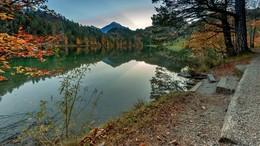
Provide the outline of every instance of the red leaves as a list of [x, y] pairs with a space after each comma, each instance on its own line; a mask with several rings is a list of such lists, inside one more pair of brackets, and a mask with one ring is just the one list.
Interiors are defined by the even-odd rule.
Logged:
[[106, 129], [104, 129], [96, 128], [92, 130], [92, 135], [90, 136], [85, 137], [83, 140], [81, 140], [80, 144], [83, 145], [86, 143], [91, 144], [89, 145], [94, 145], [101, 140], [106, 140], [108, 137], [108, 133], [113, 127], [112, 125], [108, 125]]
[[0, 83], [2, 81], [6, 81], [8, 79], [3, 76], [0, 76]]
[[233, 68], [235, 66], [231, 64], [226, 64], [221, 66], [217, 69], [222, 70], [228, 70]]
[[27, 21], [30, 22], [31, 20], [31, 18], [27, 17]]

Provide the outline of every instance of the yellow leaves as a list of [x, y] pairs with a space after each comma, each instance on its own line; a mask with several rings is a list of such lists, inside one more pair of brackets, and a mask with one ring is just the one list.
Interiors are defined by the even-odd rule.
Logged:
[[26, 76], [32, 76], [30, 77], [39, 76], [43, 76], [50, 75], [50, 72], [47, 70], [39, 70], [35, 68], [26, 67], [22, 66], [18, 66], [16, 67], [12, 67], [16, 69], [16, 72], [11, 73], [12, 75], [19, 74], [24, 74]]
[[27, 76], [31, 76], [34, 77], [35, 75], [35, 73], [33, 72], [28, 72], [23, 75]]
[[247, 25], [259, 28], [260, 26], [260, 20], [255, 20], [257, 21], [251, 21], [247, 23]]
[[21, 39], [16, 39], [16, 43], [21, 44], [27, 43], [26, 42], [26, 41]]
[[[247, 25], [253, 28], [253, 29], [257, 29], [256, 30], [254, 38], [255, 36], [254, 40], [254, 43], [255, 47], [260, 47], [260, 35], [259, 31], [260, 25], [260, 20], [255, 20], [253, 21], [247, 22]], [[248, 31], [248, 35], [250, 32], [251, 31]]]
[[9, 36], [7, 33], [0, 33], [0, 41], [3, 40]]
[[[2, 55], [0, 58], [0, 61], [5, 61], [6, 60]], [[1, 54], [1, 49], [0, 52]]]
[[4, 73], [6, 72], [0, 69], [0, 73]]
[[[203, 50], [206, 49], [220, 50], [224, 51], [225, 49], [224, 38], [222, 33], [218, 33], [222, 31], [220, 30], [216, 30], [216, 29], [214, 26], [210, 25], [205, 25], [204, 30], [202, 30], [202, 32], [193, 33], [190, 39], [185, 45], [189, 47], [194, 48], [192, 49], [198, 52], [196, 53], [203, 53]], [[214, 30], [216, 31], [208, 31], [210, 30]]]
[[12, 0], [5, 0], [6, 5], [7, 4], [12, 2]]
[[9, 19], [11, 20], [15, 19], [13, 17], [13, 15], [4, 13], [0, 13], [0, 19], [3, 20]]
[[257, 36], [255, 39], [255, 45], [256, 47], [260, 47], [260, 36]]
[[47, 60], [42, 58], [41, 58], [37, 59], [41, 62], [45, 62]]
[[16, 73], [21, 74], [26, 70], [22, 68], [24, 67], [23, 66], [20, 66], [16, 67], [12, 67], [16, 69]]
[[8, 63], [7, 61], [3, 61], [2, 63], [4, 64], [0, 67], [7, 69], [10, 69], [11, 68]]
[[27, 67], [25, 67], [25, 70], [28, 71], [32, 71], [34, 69]]
[[11, 36], [5, 33], [0, 33], [0, 53], [5, 54], [4, 56], [1, 56], [0, 61], [9, 59], [13, 58], [26, 57], [36, 58], [40, 61], [43, 62], [46, 60], [41, 57], [45, 56], [51, 56], [53, 52], [50, 50], [44, 51], [40, 50], [44, 47], [44, 48], [48, 48], [48, 47], [52, 48], [54, 44], [51, 44], [58, 38], [55, 38], [51, 36], [39, 37], [27, 34], [24, 31], [20, 30], [18, 34], [15, 36]]
[[[42, 56], [49, 56], [53, 54], [52, 48], [57, 44], [61, 37], [62, 36], [36, 36], [28, 34], [20, 28], [16, 35], [10, 35], [7, 33], [0, 33], [0, 73], [5, 73], [3, 69], [10, 69], [11, 75], [20, 74], [24, 74], [32, 76], [41, 76], [50, 74], [48, 70], [40, 70], [34, 69], [27, 67], [17, 66], [19, 67], [14, 67], [15, 71], [12, 70], [8, 62], [9, 59], [18, 58], [34, 58], [40, 60], [38, 61], [44, 62], [45, 60]], [[33, 8], [37, 5], [45, 2], [45, 0], [39, 0], [32, 2], [26, 0], [18, 1], [9, 0], [0, 1], [0, 10], [1, 8], [0, 16], [0, 20], [10, 20], [14, 19], [14, 14], [23, 9], [25, 5], [30, 4], [30, 7]], [[1, 81], [6, 80], [6, 78], [1, 76]]]
[[40, 125], [39, 127], [39, 131], [42, 132], [48, 131], [48, 128], [44, 125]]

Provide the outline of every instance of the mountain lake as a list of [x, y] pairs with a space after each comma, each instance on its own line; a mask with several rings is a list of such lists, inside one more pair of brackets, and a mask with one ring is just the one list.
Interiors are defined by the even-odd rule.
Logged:
[[[75, 76], [83, 70], [82, 76], [79, 80], [79, 89], [77, 94], [79, 103], [75, 103], [76, 107], [80, 107], [84, 110], [78, 113], [88, 116], [91, 111], [91, 123], [96, 124], [100, 124], [110, 119], [114, 119], [124, 112], [133, 109], [138, 102], [148, 103], [154, 100], [162, 94], [177, 90], [175, 84], [182, 89], [186, 91], [185, 83], [187, 80], [177, 76], [177, 72], [186, 67], [186, 65], [168, 57], [157, 56], [163, 54], [149, 49], [121, 51], [113, 51], [109, 53], [105, 53], [101, 50], [94, 50], [78, 48], [71, 48], [63, 52], [61, 57], [54, 56], [48, 57], [45, 63], [41, 63], [35, 59], [26, 59], [13, 61], [12, 66], [34, 66], [40, 69], [47, 69], [50, 71], [55, 70], [61, 72], [47, 77], [29, 77], [21, 75], [8, 75], [9, 80], [0, 84], [0, 140], [4, 140], [20, 130], [23, 125], [19, 122], [29, 118], [27, 113], [33, 113], [39, 111], [39, 106], [41, 101], [47, 101], [47, 108], [52, 108], [54, 102], [62, 100], [64, 95], [60, 93], [63, 82], [68, 75], [75, 74]], [[55, 113], [58, 110], [51, 110], [51, 114]], [[84, 122], [85, 118], [79, 118]], [[96, 104], [92, 104], [91, 99]]]

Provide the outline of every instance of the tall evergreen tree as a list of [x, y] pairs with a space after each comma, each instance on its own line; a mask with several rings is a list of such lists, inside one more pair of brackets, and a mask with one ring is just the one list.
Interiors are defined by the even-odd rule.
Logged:
[[[215, 26], [222, 28], [222, 32], [224, 36], [224, 40], [226, 47], [226, 51], [228, 56], [232, 56], [244, 53], [248, 51], [248, 48], [246, 42], [247, 34], [245, 33], [246, 29], [245, 16], [245, 0], [235, 0], [235, 6], [233, 5], [233, 1], [231, 0], [190, 0], [152, 0], [152, 2], [162, 2], [163, 5], [157, 9], [158, 14], [153, 16], [153, 21], [157, 23], [173, 25], [173, 23], [166, 23], [163, 21], [170, 22], [179, 22], [179, 20], [183, 19], [187, 21], [197, 21], [199, 20]], [[228, 21], [228, 16], [234, 17], [236, 21], [235, 29], [236, 39], [236, 46], [235, 44], [236, 49], [234, 49], [234, 45], [232, 44], [231, 37], [231, 27]], [[227, 10], [233, 7], [237, 11]], [[171, 19], [166, 19], [172, 17], [170, 16], [174, 16], [174, 21]], [[219, 20], [223, 24], [219, 25]], [[165, 12], [166, 9], [169, 12]]]
[[235, 22], [235, 26], [236, 40], [235, 44], [236, 48], [236, 52], [237, 54], [241, 54], [245, 53], [249, 51], [247, 41], [247, 33], [246, 20], [245, 1], [246, 0], [235, 0], [235, 9], [236, 13]]

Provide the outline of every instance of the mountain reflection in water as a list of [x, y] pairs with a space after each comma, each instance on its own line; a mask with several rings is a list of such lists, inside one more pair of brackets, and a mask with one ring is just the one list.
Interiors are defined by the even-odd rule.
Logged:
[[[77, 52], [83, 53], [79, 55], [71, 55], [58, 57], [54, 56], [47, 58], [47, 62], [40, 63], [32, 59], [19, 60], [19, 62], [14, 62], [12, 66], [34, 66], [40, 69], [57, 70], [62, 70], [63, 72], [59, 75], [48, 77], [38, 77], [32, 78], [19, 75], [15, 76], [8, 76], [9, 80], [0, 84], [0, 115], [8, 115], [21, 114], [29, 112], [33, 112], [39, 110], [39, 105], [40, 101], [49, 101], [53, 98], [60, 98], [59, 88], [62, 82], [60, 76], [68, 74], [72, 69], [80, 68], [85, 65], [88, 65], [90, 70], [86, 72], [86, 74], [80, 83], [81, 88], [87, 88], [88, 92], [86, 97], [89, 97], [93, 90], [97, 89], [99, 91], [103, 93], [97, 104], [93, 118], [93, 120], [97, 125], [111, 118], [115, 118], [123, 112], [132, 109], [139, 99], [148, 102], [157, 98], [161, 95], [172, 91], [181, 90], [185, 90], [185, 79], [178, 77], [176, 73], [189, 64], [183, 59], [186, 55], [178, 56], [178, 52], [171, 55], [169, 51], [163, 52], [158, 52], [158, 50], [150, 49], [144, 49], [140, 52], [131, 51], [123, 52], [111, 52], [108, 54], [103, 54], [99, 51], [91, 52], [89, 49], [87, 52], [81, 51], [78, 47]], [[10, 123], [19, 120], [14, 117], [11, 121], [7, 120]], [[82, 92], [80, 96], [85, 97], [85, 93]], [[0, 118], [0, 124], [4, 120]], [[5, 126], [8, 124], [4, 124], [0, 129]], [[2, 134], [5, 139], [6, 135]], [[21, 118], [21, 116], [17, 116], [17, 118]]]

